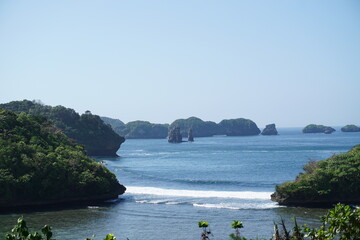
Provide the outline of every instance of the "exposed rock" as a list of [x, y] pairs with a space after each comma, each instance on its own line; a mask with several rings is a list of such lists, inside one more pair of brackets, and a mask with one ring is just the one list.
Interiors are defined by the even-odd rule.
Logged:
[[330, 134], [335, 131], [337, 131], [333, 128], [328, 126], [312, 124], [308, 124], [302, 131], [304, 133], [321, 133]]
[[359, 127], [355, 125], [347, 125], [341, 128], [342, 133], [343, 132], [360, 132], [360, 127]]
[[180, 128], [179, 127], [175, 127], [173, 128], [169, 131], [168, 138], [168, 142], [171, 143], [181, 143], [182, 141], [182, 136], [180, 132]]
[[194, 141], [193, 132], [192, 134], [192, 129], [190, 129], [188, 133], [188, 140], [189, 142], [193, 142]]
[[270, 125], [266, 125], [265, 130], [264, 128], [261, 134], [264, 135], [278, 135], [278, 132], [276, 128], [275, 124], [268, 124]]

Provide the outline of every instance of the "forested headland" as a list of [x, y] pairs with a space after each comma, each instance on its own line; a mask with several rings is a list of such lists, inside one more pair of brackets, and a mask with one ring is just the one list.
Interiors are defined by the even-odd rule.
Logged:
[[123, 194], [126, 188], [118, 182], [114, 174], [101, 164], [86, 156], [83, 147], [73, 142], [56, 127], [43, 116], [23, 113], [17, 114], [6, 110], [0, 109], [0, 209], [12, 207], [54, 204], [110, 199], [117, 198], [119, 194]]
[[72, 109], [61, 106], [56, 106], [54, 107], [45, 105], [34, 101], [25, 100], [21, 101], [15, 101], [4, 104], [0, 104], [0, 108], [6, 109], [13, 112], [18, 113], [24, 112], [30, 114], [43, 116], [50, 120], [56, 127], [62, 130], [65, 135], [72, 139], [77, 143], [85, 146], [86, 154], [92, 156], [117, 156], [116, 153], [119, 149], [121, 145], [125, 140], [122, 136], [118, 135], [111, 127], [103, 122], [99, 116], [95, 115], [88, 111], [81, 115], [80, 115]]

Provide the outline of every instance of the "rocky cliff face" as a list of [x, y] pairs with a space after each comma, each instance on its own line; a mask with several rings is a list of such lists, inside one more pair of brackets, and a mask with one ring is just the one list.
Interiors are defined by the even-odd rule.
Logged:
[[194, 141], [193, 132], [192, 134], [192, 129], [190, 129], [188, 133], [188, 140], [189, 142], [193, 142]]
[[168, 142], [171, 143], [181, 143], [182, 141], [182, 136], [180, 132], [180, 128], [179, 127], [175, 127], [173, 128], [169, 131], [168, 138]]
[[268, 124], [270, 125], [266, 125], [265, 129], [263, 130], [261, 134], [264, 135], [278, 135], [278, 132], [276, 128], [275, 124]]

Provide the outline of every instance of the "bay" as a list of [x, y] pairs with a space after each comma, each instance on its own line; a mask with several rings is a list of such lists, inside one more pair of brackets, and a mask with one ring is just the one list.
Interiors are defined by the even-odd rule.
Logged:
[[332, 134], [302, 134], [300, 128], [280, 129], [278, 136], [262, 136], [234, 137], [218, 136], [207, 138], [196, 138], [193, 143], [169, 144], [166, 139], [128, 140], [121, 146], [118, 158], [96, 158], [107, 166], [127, 188], [127, 192], [116, 200], [99, 205], [63, 208], [45, 208], [34, 211], [20, 211], [0, 215], [0, 232], [1, 236], [11, 229], [19, 216], [23, 215], [31, 228], [39, 230], [45, 223], [52, 226], [56, 239], [84, 239], [96, 234], [95, 239], [101, 239], [108, 233], [114, 233], [118, 239], [199, 239], [201, 232], [196, 223], [201, 220], [208, 221], [213, 235], [212, 239], [226, 239], [232, 231], [230, 223], [234, 220], [243, 221], [245, 227], [242, 232], [243, 236], [271, 238], [274, 220], [276, 222], [283, 218], [291, 226], [291, 218], [297, 216], [298, 222], [316, 225], [320, 216], [328, 210], [290, 207], [280, 207], [269, 199], [277, 184], [294, 179], [308, 161], [324, 159], [338, 153], [345, 152], [360, 142], [360, 133], [343, 133], [338, 130]]

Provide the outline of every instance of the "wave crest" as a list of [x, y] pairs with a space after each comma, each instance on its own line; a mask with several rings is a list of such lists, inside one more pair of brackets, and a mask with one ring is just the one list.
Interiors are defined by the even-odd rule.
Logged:
[[141, 194], [145, 195], [166, 196], [184, 197], [197, 198], [221, 198], [244, 199], [253, 199], [270, 200], [270, 196], [273, 192], [263, 192], [241, 191], [212, 191], [194, 190], [172, 189], [168, 189], [152, 187], [138, 187], [128, 186], [126, 192], [128, 194]]

